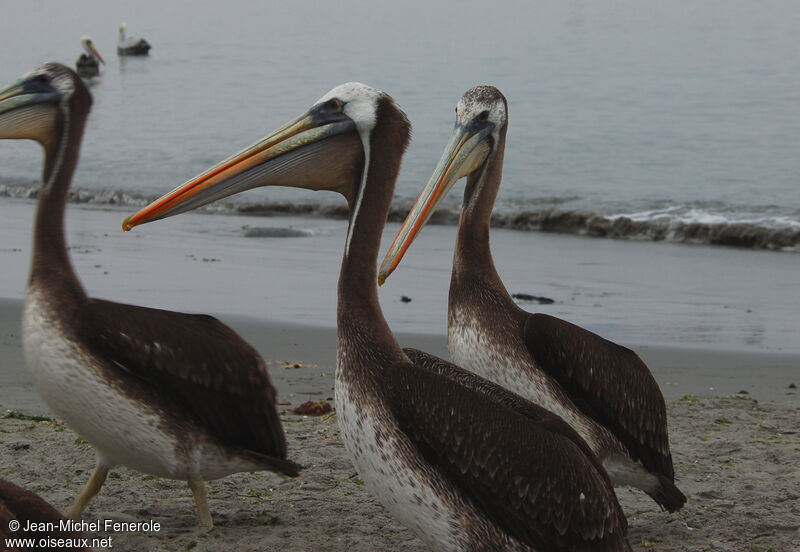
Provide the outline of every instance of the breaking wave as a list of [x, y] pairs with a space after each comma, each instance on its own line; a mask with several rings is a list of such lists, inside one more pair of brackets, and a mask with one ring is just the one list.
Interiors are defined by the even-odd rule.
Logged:
[[[747, 218], [676, 207], [626, 214], [601, 214], [588, 210], [566, 210], [554, 207], [506, 212], [494, 212], [492, 218], [492, 227], [528, 231], [536, 231], [601, 238], [725, 246], [744, 248], [794, 252], [800, 251], [800, 221], [787, 217], [755, 217]], [[210, 213], [243, 214], [254, 216], [315, 216], [343, 219], [348, 217], [347, 206], [339, 202], [335, 203], [266, 201], [260, 202], [223, 201], [198, 209]], [[115, 206], [134, 209], [142, 207], [158, 197], [113, 190], [94, 190], [75, 188], [70, 190], [69, 202], [76, 203]], [[0, 197], [35, 199], [38, 192], [39, 183], [0, 183]], [[443, 206], [431, 216], [430, 224], [457, 225], [459, 217], [459, 208]], [[397, 201], [391, 208], [388, 221], [402, 222], [410, 209], [411, 202]]]
[[637, 220], [633, 217], [624, 215], [606, 216], [587, 211], [542, 210], [525, 212], [517, 214], [493, 214], [492, 226], [517, 229], [619, 239], [659, 241], [693, 244], [700, 244], [783, 251], [797, 251], [800, 244], [800, 224], [782, 224], [771, 221], [758, 222], [734, 221], [688, 221], [677, 218], [666, 219], [662, 218]]

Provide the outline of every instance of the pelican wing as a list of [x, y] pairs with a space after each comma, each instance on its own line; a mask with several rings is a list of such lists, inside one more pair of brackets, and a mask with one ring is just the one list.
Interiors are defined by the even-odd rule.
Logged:
[[668, 438], [666, 406], [658, 385], [644, 362], [631, 350], [616, 344], [580, 327], [551, 316], [540, 314], [530, 314], [525, 324], [524, 339], [536, 365], [558, 381], [579, 408], [611, 430], [629, 450], [634, 460], [640, 460], [649, 471], [660, 473], [673, 481], [674, 473]]
[[151, 47], [149, 43], [145, 39], [136, 37], [130, 37], [118, 42], [118, 49], [129, 51], [140, 51], [146, 53]]
[[392, 410], [406, 433], [429, 462], [460, 488], [467, 497], [494, 522], [519, 541], [542, 550], [578, 550], [582, 549], [627, 550], [627, 524], [607, 475], [592, 456], [579, 436], [557, 416], [475, 375], [437, 358], [414, 351], [408, 351], [414, 364], [395, 364], [385, 372], [385, 387]]
[[81, 310], [77, 328], [81, 337], [96, 353], [109, 360], [114, 370], [140, 378], [159, 390], [165, 398], [181, 406], [221, 441], [263, 455], [280, 459], [286, 458], [286, 441], [276, 408], [276, 392], [270, 381], [265, 364], [258, 352], [228, 327], [211, 316], [181, 313], [117, 303], [90, 298]]

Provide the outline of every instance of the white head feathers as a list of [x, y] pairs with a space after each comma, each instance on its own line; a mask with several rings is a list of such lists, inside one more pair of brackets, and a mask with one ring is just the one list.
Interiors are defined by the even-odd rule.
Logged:
[[485, 120], [495, 124], [492, 134], [496, 135], [507, 122], [507, 104], [504, 96], [494, 86], [476, 86], [465, 93], [459, 101], [456, 108], [457, 120], [459, 124], [465, 125], [485, 112]]

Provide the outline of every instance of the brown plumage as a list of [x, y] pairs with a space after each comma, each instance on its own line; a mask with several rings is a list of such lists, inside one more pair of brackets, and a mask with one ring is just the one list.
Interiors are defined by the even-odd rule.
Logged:
[[486, 515], [509, 534], [539, 550], [626, 550], [627, 524], [607, 474], [581, 437], [558, 416], [474, 374], [436, 357], [414, 349], [403, 349], [413, 364], [391, 366], [384, 374], [385, 388], [401, 427], [419, 447], [425, 457], [442, 470], [473, 498]]
[[412, 241], [455, 182], [466, 175], [467, 180], [454, 255], [448, 310], [448, 347], [453, 361], [559, 414], [579, 431], [617, 484], [632, 484], [644, 490], [661, 506], [672, 512], [680, 508], [687, 500], [674, 484], [674, 472], [668, 439], [666, 409], [660, 389], [646, 366], [635, 353], [573, 324], [542, 314], [531, 314], [519, 308], [508, 293], [494, 265], [489, 243], [491, 213], [501, 181], [509, 109], [505, 97], [493, 86], [478, 86], [466, 92], [458, 104], [456, 127], [441, 161], [401, 228], [382, 265], [379, 278], [382, 283], [395, 268]]
[[664, 400], [650, 371], [634, 351], [616, 344], [573, 324], [545, 314], [529, 314], [524, 331], [528, 350], [539, 367], [560, 383], [579, 408], [613, 432], [631, 453], [632, 459], [641, 461], [648, 470], [659, 472], [672, 479], [674, 475], [666, 425], [656, 421], [667, 419]]
[[[7, 552], [38, 551], [52, 550], [52, 547], [11, 547], [7, 539], [32, 539], [37, 542], [42, 538], [51, 539], [64, 539], [70, 546], [62, 546], [57, 549], [66, 552], [91, 552], [81, 532], [73, 531], [61, 531], [59, 527], [61, 523], [66, 521], [65, 517], [46, 501], [36, 494], [4, 479], [0, 478], [0, 543]], [[54, 523], [55, 528], [51, 531], [25, 531], [27, 523], [44, 524]], [[21, 525], [18, 530], [12, 531], [8, 524], [13, 521], [17, 521]]]
[[77, 313], [76, 336], [100, 357], [112, 359], [116, 368], [146, 383], [197, 421], [205, 430], [230, 446], [245, 450], [261, 457], [265, 465], [276, 471], [292, 476], [298, 475], [296, 464], [286, 460], [286, 444], [283, 430], [276, 412], [277, 393], [270, 382], [266, 366], [258, 352], [231, 329], [212, 316], [182, 313], [87, 298]]

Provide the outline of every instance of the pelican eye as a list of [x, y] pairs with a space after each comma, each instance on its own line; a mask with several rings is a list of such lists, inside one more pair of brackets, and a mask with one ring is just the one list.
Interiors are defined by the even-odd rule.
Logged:
[[332, 112], [341, 112], [343, 108], [343, 102], [337, 98], [331, 98], [325, 105], [326, 109], [330, 110]]
[[489, 115], [489, 111], [487, 110], [483, 110], [477, 117], [477, 118], [480, 122], [484, 122], [488, 121]]

